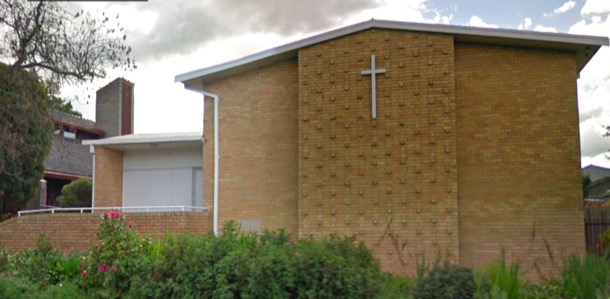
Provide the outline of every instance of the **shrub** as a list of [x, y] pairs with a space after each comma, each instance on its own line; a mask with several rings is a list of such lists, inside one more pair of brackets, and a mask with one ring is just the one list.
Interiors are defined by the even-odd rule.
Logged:
[[133, 279], [131, 296], [139, 298], [271, 298], [372, 298], [379, 292], [381, 275], [377, 261], [373, 258], [372, 254], [362, 243], [356, 244], [353, 238], [339, 238], [335, 236], [328, 239], [318, 241], [311, 239], [293, 241], [285, 231], [265, 232], [260, 235], [238, 233], [235, 223], [229, 223], [223, 227], [221, 236], [210, 235], [199, 237], [184, 235], [170, 238], [163, 244], [163, 248], [155, 251], [160, 254], [147, 266], [141, 269]]
[[453, 299], [472, 298], [474, 293], [474, 275], [471, 269], [451, 264], [447, 260], [441, 265], [438, 261], [425, 277], [419, 279], [412, 287], [412, 293], [415, 298], [422, 299], [445, 299], [443, 298]]
[[408, 292], [409, 287], [412, 285], [412, 281], [404, 276], [390, 273], [383, 273], [381, 279], [382, 286], [380, 291], [375, 298], [384, 299], [397, 299], [410, 298]]
[[49, 239], [42, 233], [37, 240], [37, 244], [36, 248], [23, 251], [18, 253], [13, 256], [8, 268], [10, 275], [16, 276], [24, 279], [28, 279], [39, 287], [43, 288], [49, 285], [58, 283], [70, 275], [69, 271], [64, 269], [64, 256], [54, 248]]
[[61, 191], [61, 195], [59, 199], [61, 207], [90, 207], [92, 203], [92, 183], [91, 179], [87, 178], [80, 178], [64, 186]]
[[83, 292], [79, 289], [77, 285], [71, 282], [64, 282], [54, 285], [50, 285], [45, 288], [39, 288], [36, 284], [32, 284], [31, 280], [23, 278], [10, 277], [12, 278], [6, 278], [0, 279], [0, 298], [23, 299], [29, 299], [33, 298], [42, 299], [71, 298], [83, 298]]
[[606, 259], [592, 254], [587, 254], [583, 257], [573, 256], [564, 260], [564, 264], [561, 273], [561, 293], [568, 298], [605, 298], [610, 295], [607, 288], [610, 284], [610, 265]]
[[9, 266], [9, 254], [7, 249], [1, 243], [0, 246], [0, 274], [7, 270]]
[[518, 262], [514, 262], [509, 265], [506, 264], [505, 255], [503, 252], [499, 261], [488, 266], [484, 272], [486, 278], [490, 285], [489, 291], [493, 298], [519, 299], [524, 297], [524, 281], [520, 274], [520, 265]]
[[131, 287], [131, 277], [136, 274], [145, 258], [151, 244], [149, 238], [140, 238], [135, 231], [131, 229], [132, 224], [126, 220], [124, 216], [118, 211], [113, 211], [102, 214], [102, 222], [98, 229], [97, 236], [101, 243], [92, 246], [88, 255], [85, 259], [80, 272], [81, 279], [79, 281], [81, 286], [85, 288], [94, 290], [96, 295], [102, 298], [118, 298], [123, 296]]

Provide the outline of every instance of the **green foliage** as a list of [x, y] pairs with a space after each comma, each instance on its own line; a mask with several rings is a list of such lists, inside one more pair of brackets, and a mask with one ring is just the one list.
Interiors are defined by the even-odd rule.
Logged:
[[82, 114], [78, 111], [74, 109], [73, 105], [69, 101], [65, 101], [61, 98], [57, 96], [53, 95], [49, 96], [48, 108], [74, 115], [82, 118]]
[[80, 178], [64, 186], [61, 191], [61, 195], [59, 199], [61, 207], [90, 207], [92, 203], [92, 183], [91, 179], [87, 178]]
[[397, 299], [410, 298], [408, 290], [412, 285], [413, 282], [409, 279], [401, 275], [397, 275], [389, 273], [383, 273], [381, 277], [381, 285], [380, 292], [374, 297], [380, 299]]
[[484, 272], [487, 280], [486, 283], [489, 283], [489, 291], [492, 298], [498, 298], [515, 299], [524, 298], [524, 287], [525, 283], [520, 273], [520, 264], [516, 262], [507, 265], [504, 252], [503, 251], [500, 261], [490, 264]]
[[7, 66], [0, 63], [0, 116], [0, 167], [0, 191], [4, 191], [4, 195], [0, 195], [0, 214], [7, 212], [4, 207], [12, 206], [16, 209], [24, 206], [29, 200], [33, 198], [44, 172], [44, 161], [50, 149], [52, 132], [52, 125], [48, 118], [46, 103], [48, 98], [46, 89], [40, 82], [36, 75], [29, 72]]
[[586, 173], [582, 175], [582, 180], [583, 194], [583, 198], [585, 198], [588, 196], [589, 186], [591, 183], [592, 182], [589, 173]]
[[557, 283], [558, 282], [553, 280], [545, 284], [526, 284], [524, 288], [524, 298], [531, 299], [541, 299], [558, 298], [562, 298], [560, 291], [561, 285]]
[[0, 246], [0, 274], [6, 271], [9, 267], [9, 254], [7, 249], [1, 243]]
[[131, 278], [138, 270], [141, 264], [145, 259], [151, 243], [148, 238], [140, 238], [135, 231], [131, 228], [132, 224], [126, 220], [124, 216], [118, 211], [107, 212], [102, 215], [103, 220], [98, 229], [97, 236], [101, 243], [93, 245], [89, 253], [84, 262], [83, 269], [80, 273], [81, 277], [80, 283], [84, 288], [96, 291], [100, 298], [121, 298], [131, 287]]
[[30, 280], [30, 282], [41, 288], [74, 278], [78, 273], [78, 255], [64, 257], [61, 253], [54, 249], [51, 243], [42, 233], [37, 240], [37, 247], [33, 249], [20, 252], [12, 257], [12, 265], [10, 265], [10, 274], [17, 277]]
[[583, 257], [573, 256], [564, 260], [564, 265], [561, 272], [561, 294], [567, 298], [607, 298], [610, 294], [608, 287], [610, 284], [610, 264], [605, 257], [601, 257], [591, 254], [587, 254]]
[[557, 298], [609, 298], [610, 265], [605, 257], [590, 255], [566, 259], [559, 277], [544, 284], [526, 283], [520, 275], [520, 265], [516, 263], [507, 264], [504, 257], [476, 274], [470, 269], [454, 265], [439, 258], [430, 268], [425, 261], [418, 263], [419, 276], [415, 282], [401, 276], [380, 272], [379, 265], [368, 248], [349, 237], [340, 238], [335, 236], [320, 240], [308, 238], [294, 240], [286, 231], [266, 232], [259, 234], [240, 233], [233, 221], [225, 225], [220, 236], [208, 235], [204, 236], [180, 235], [153, 242], [146, 238], [138, 237], [131, 225], [120, 212], [104, 212], [98, 232], [99, 244], [93, 245], [87, 255], [63, 255], [53, 248], [48, 239], [41, 234], [36, 248], [11, 255], [0, 245], [0, 298], [418, 298], [536, 299]]
[[422, 299], [459, 299], [472, 298], [474, 293], [475, 288], [474, 275], [471, 269], [455, 265], [446, 261], [441, 264], [437, 262], [425, 277], [419, 279], [413, 286], [411, 290], [415, 298]]
[[372, 298], [380, 291], [381, 275], [377, 261], [372, 257], [372, 253], [362, 243], [356, 244], [353, 238], [339, 238], [335, 236], [319, 241], [308, 239], [293, 241], [285, 231], [265, 232], [260, 235], [239, 233], [234, 223], [225, 224], [221, 237], [213, 236], [194, 237], [187, 235], [169, 238], [164, 244], [163, 249], [155, 249], [157, 256], [149, 266], [143, 267], [133, 280], [131, 295], [138, 298], [330, 298]]
[[[80, 255], [73, 255], [65, 256], [54, 249], [50, 241], [43, 234], [38, 237], [36, 248], [23, 251], [11, 256], [6, 250], [0, 250], [0, 277], [4, 277], [0, 281], [0, 298], [22, 298], [22, 295], [31, 293], [36, 294], [26, 298], [59, 298], [48, 294], [61, 293], [66, 290], [75, 289], [73, 283], [79, 272], [78, 268]], [[65, 284], [66, 288], [62, 288]]]
[[24, 278], [11, 277], [0, 279], [0, 298], [23, 299], [46, 299], [69, 298], [84, 298], [82, 290], [80, 290], [76, 284], [68, 281], [49, 286], [45, 288], [41, 288], [29, 280]]

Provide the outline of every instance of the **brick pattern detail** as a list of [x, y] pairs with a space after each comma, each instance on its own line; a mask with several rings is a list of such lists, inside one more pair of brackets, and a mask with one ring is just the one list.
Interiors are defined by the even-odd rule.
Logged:
[[457, 44], [455, 49], [456, 73], [457, 152], [458, 172], [460, 259], [463, 264], [483, 265], [499, 258], [502, 247], [506, 250], [508, 258], [519, 260], [530, 277], [537, 276], [536, 264], [546, 274], [552, 269], [546, 245], [560, 262], [562, 254], [585, 252], [582, 198], [576, 79], [577, 74], [575, 56], [571, 53], [469, 44]]
[[[414, 272], [418, 259], [433, 259], [440, 251], [456, 261], [458, 254], [458, 223], [455, 139], [455, 108], [453, 42], [452, 36], [383, 30], [369, 30], [303, 49], [299, 53], [299, 236], [325, 236], [333, 232], [345, 235], [355, 235], [373, 249], [382, 262], [384, 269], [396, 272]], [[361, 75], [361, 71], [371, 68], [371, 54], [376, 55], [377, 68], [386, 68], [386, 73], [377, 76], [377, 119], [371, 118], [371, 77]]]
[[99, 207], [122, 207], [123, 175], [123, 152], [101, 147], [95, 147], [95, 186], [94, 195], [95, 199], [94, 206]]
[[[10, 219], [0, 224], [0, 243], [12, 252], [35, 247], [36, 241], [40, 233], [44, 233], [53, 243], [55, 247], [64, 252], [83, 252], [89, 249], [90, 243], [97, 240], [96, 233], [101, 220], [101, 212], [93, 213], [68, 213], [29, 215]], [[159, 239], [164, 237], [168, 234], [178, 234], [183, 232], [198, 235], [210, 233], [212, 229], [212, 218], [210, 213], [206, 212], [156, 212], [154, 213], [127, 213], [126, 218], [133, 223], [134, 227], [139, 234]]]
[[[298, 124], [297, 61], [286, 61], [204, 85], [202, 89], [220, 94], [220, 139], [219, 226], [228, 220], [260, 220], [262, 229], [276, 229], [283, 228], [295, 234], [297, 227], [297, 148]], [[204, 160], [204, 200], [209, 210], [213, 210], [214, 134], [214, 99], [207, 98], [204, 105], [205, 116], [204, 131], [205, 140], [203, 152]]]

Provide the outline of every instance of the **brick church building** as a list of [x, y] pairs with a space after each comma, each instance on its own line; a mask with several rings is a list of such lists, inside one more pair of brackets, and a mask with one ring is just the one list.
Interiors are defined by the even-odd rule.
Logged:
[[204, 94], [204, 203], [216, 213], [214, 223], [239, 220], [245, 230], [284, 228], [298, 236], [325, 236], [332, 232], [355, 236], [375, 251], [385, 269], [401, 272], [415, 270], [417, 260], [434, 258], [439, 252], [464, 265], [482, 265], [499, 258], [504, 248], [509, 258], [521, 261], [526, 272], [550, 270], [550, 255], [585, 252], [576, 82], [580, 72], [601, 46], [609, 44], [607, 38], [561, 34], [372, 20], [335, 30], [229, 62], [176, 76], [188, 89]]

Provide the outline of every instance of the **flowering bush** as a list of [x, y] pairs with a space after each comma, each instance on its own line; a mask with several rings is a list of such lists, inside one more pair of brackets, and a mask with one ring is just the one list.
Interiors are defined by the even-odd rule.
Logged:
[[98, 244], [92, 246], [89, 254], [84, 261], [80, 273], [81, 279], [80, 283], [84, 287], [98, 290], [99, 297], [106, 298], [117, 298], [122, 296], [130, 289], [131, 283], [131, 277], [138, 269], [151, 242], [148, 238], [140, 238], [132, 228], [132, 224], [126, 220], [124, 215], [119, 211], [112, 211], [101, 214], [102, 222], [98, 229], [97, 236], [100, 241]]

